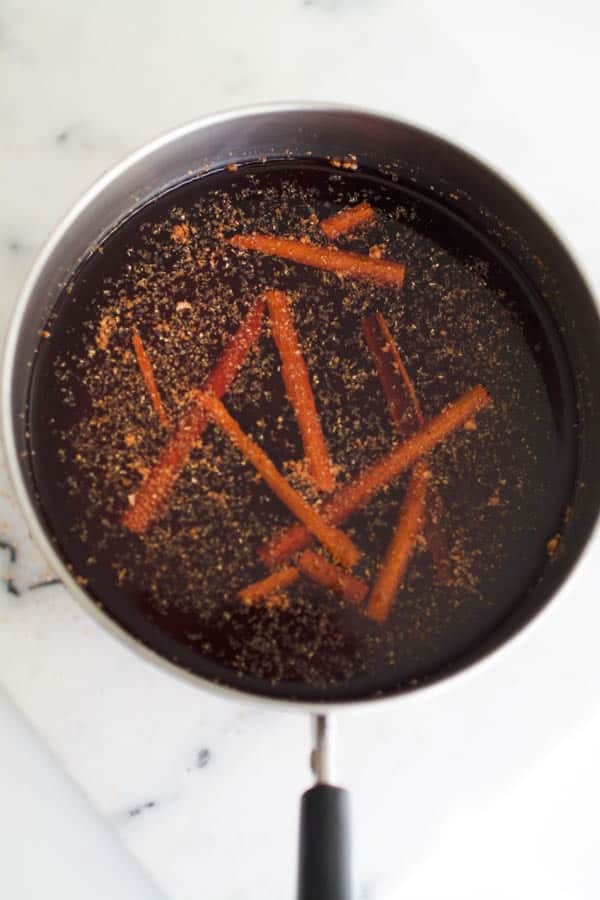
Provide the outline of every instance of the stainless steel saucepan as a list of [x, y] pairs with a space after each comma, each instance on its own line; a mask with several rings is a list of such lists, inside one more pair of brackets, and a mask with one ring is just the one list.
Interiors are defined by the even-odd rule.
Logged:
[[75, 579], [56, 549], [35, 493], [28, 459], [25, 415], [32, 361], [45, 320], [65, 283], [90, 248], [142, 203], [189, 177], [189, 173], [214, 170], [229, 164], [284, 156], [343, 157], [350, 148], [363, 164], [380, 168], [391, 164], [423, 194], [439, 201], [492, 242], [517, 268], [552, 314], [567, 351], [577, 396], [578, 426], [572, 436], [577, 452], [577, 486], [572, 505], [572, 518], [563, 549], [536, 586], [516, 602], [507, 618], [481, 643], [448, 666], [436, 681], [417, 691], [432, 690], [443, 680], [459, 678], [462, 672], [502, 646], [535, 616], [560, 589], [585, 547], [597, 553], [600, 539], [590, 540], [600, 505], [600, 480], [596, 472], [600, 453], [600, 383], [596, 361], [600, 358], [600, 325], [594, 300], [564, 244], [530, 204], [511, 185], [476, 158], [436, 136], [398, 120], [357, 109], [311, 103], [264, 106], [212, 115], [173, 131], [143, 147], [103, 176], [71, 210], [40, 253], [20, 296], [7, 337], [2, 378], [2, 416], [5, 450], [14, 488], [33, 535], [56, 573], [81, 605], [103, 626], [153, 662], [206, 690], [290, 706], [314, 715], [315, 735], [312, 763], [316, 784], [302, 798], [298, 900], [349, 900], [350, 894], [347, 793], [331, 783], [331, 716], [342, 709], [384, 702], [401, 704], [407, 690], [400, 688], [352, 702], [331, 699], [326, 690], [312, 704], [240, 692], [232, 686], [214, 684], [164, 658], [150, 640], [144, 644], [101, 609]]

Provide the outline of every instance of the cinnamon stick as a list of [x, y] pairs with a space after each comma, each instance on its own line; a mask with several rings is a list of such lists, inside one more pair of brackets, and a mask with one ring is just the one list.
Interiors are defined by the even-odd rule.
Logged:
[[328, 449], [322, 430], [308, 371], [298, 339], [287, 295], [280, 291], [267, 291], [265, 296], [270, 316], [272, 333], [280, 355], [282, 364], [282, 374], [287, 396], [293, 408], [299, 428], [310, 473], [317, 488], [328, 493], [334, 490], [335, 481]]
[[360, 557], [360, 553], [349, 537], [341, 531], [326, 522], [323, 518], [289, 483], [280, 473], [266, 454], [249, 436], [245, 434], [214, 394], [198, 392], [194, 394], [210, 416], [257, 471], [275, 494], [302, 523], [309, 533], [318, 539], [337, 561], [348, 568], [354, 566]]
[[314, 551], [306, 550], [300, 556], [297, 561], [297, 566], [301, 573], [312, 580], [325, 589], [334, 591], [345, 600], [356, 605], [360, 604], [365, 598], [368, 592], [368, 585], [359, 578], [342, 570]]
[[354, 206], [346, 208], [320, 222], [320, 228], [329, 240], [334, 240], [343, 235], [353, 231], [375, 220], [375, 212], [368, 202], [365, 201]]
[[[399, 435], [405, 437], [414, 431], [414, 426], [424, 427], [425, 419], [413, 383], [401, 358], [394, 339], [382, 314], [377, 313], [362, 320], [362, 328], [364, 337], [375, 364], [378, 376], [388, 403], [391, 418]], [[443, 584], [447, 584], [453, 575], [448, 548], [441, 524], [444, 514], [443, 502], [435, 485], [430, 481], [428, 499], [423, 530], [437, 580]]]
[[132, 337], [132, 342], [139, 369], [153, 406], [161, 425], [166, 428], [170, 428], [170, 420], [164, 405], [156, 383], [152, 364], [147, 354], [139, 332], [136, 327], [133, 332]]
[[[466, 393], [431, 420], [420, 430], [404, 442], [396, 446], [365, 469], [324, 503], [321, 509], [321, 515], [329, 524], [338, 525], [354, 513], [368, 504], [375, 495], [446, 438], [470, 417], [490, 405], [491, 399], [484, 387], [478, 385]], [[303, 525], [296, 524], [277, 534], [260, 548], [259, 553], [261, 560], [271, 567], [276, 566], [309, 544], [313, 538]]]
[[[189, 406], [154, 465], [137, 490], [134, 505], [127, 509], [122, 518], [122, 524], [132, 532], [142, 534], [165, 509], [168, 497], [207, 423], [204, 408], [192, 398]], [[226, 393], [240, 370], [260, 333], [265, 305], [264, 299], [259, 298], [252, 306], [236, 332], [231, 338], [204, 384], [205, 390], [210, 390], [219, 397]]]
[[366, 612], [371, 619], [378, 622], [383, 622], [389, 614], [399, 586], [405, 575], [408, 564], [414, 549], [417, 538], [424, 521], [426, 492], [429, 475], [423, 462], [416, 466], [401, 507], [395, 529], [385, 554], [380, 571], [370, 594]]
[[407, 436], [407, 413], [412, 412], [419, 427], [425, 424], [418, 398], [411, 379], [401, 358], [383, 315], [377, 313], [362, 319], [363, 335], [375, 364], [376, 370], [389, 407], [391, 418], [399, 434], [403, 436]]
[[277, 591], [289, 586], [297, 580], [299, 576], [298, 570], [292, 566], [286, 566], [271, 574], [263, 579], [245, 587], [238, 592], [239, 597], [246, 605], [251, 605], [262, 599], [275, 595]]
[[266, 255], [278, 257], [309, 266], [334, 272], [339, 275], [369, 281], [400, 288], [404, 280], [405, 268], [404, 264], [388, 260], [377, 259], [331, 247], [324, 247], [304, 242], [297, 239], [259, 234], [235, 235], [228, 242], [237, 249], [257, 251]]
[[444, 503], [440, 494], [434, 484], [430, 483], [428, 492], [423, 531], [427, 547], [433, 566], [435, 578], [438, 583], [444, 585], [451, 584], [453, 577], [453, 565], [443, 524], [445, 513]]

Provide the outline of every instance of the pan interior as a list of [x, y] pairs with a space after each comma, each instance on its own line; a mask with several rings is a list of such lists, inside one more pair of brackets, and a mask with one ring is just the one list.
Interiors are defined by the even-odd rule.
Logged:
[[[71, 275], [45, 323], [34, 359], [28, 397], [28, 451], [37, 502], [58, 551], [107, 614], [153, 650], [202, 677], [257, 694], [305, 700], [351, 700], [414, 688], [454, 671], [500, 640], [546, 600], [567, 567], [580, 453], [577, 373], [563, 328], [551, 312], [544, 286], [483, 220], [432, 194], [407, 174], [303, 158], [230, 166], [184, 182], [151, 200], [118, 225]], [[494, 404], [437, 447], [429, 463], [440, 513], [436, 526], [447, 566], [445, 575], [426, 541], [421, 538], [387, 620], [374, 623], [363, 610], [302, 577], [286, 590], [284, 605], [243, 605], [236, 592], [267, 573], [257, 554], [263, 539], [294, 521], [289, 512], [249, 470], [223, 434], [209, 427], [174, 487], [166, 510], [140, 538], [121, 526], [122, 516], [170, 436], [157, 422], [130, 343], [136, 328], [152, 361], [170, 419], [177, 420], [189, 391], [199, 385], [261, 289], [282, 289], [293, 299], [293, 312], [339, 484], [350, 481], [399, 440], [364, 336], [363, 319], [383, 315], [411, 377], [426, 419], [432, 417], [478, 383], [486, 387]], [[234, 250], [225, 240], [235, 232], [264, 231], [325, 243], [318, 221], [356, 201], [368, 201], [376, 211], [376, 222], [338, 241], [343, 250], [406, 262], [406, 277], [401, 291]], [[228, 410], [311, 503], [318, 499], [301, 466], [303, 449], [295, 416], [285, 394], [276, 347], [266, 326], [225, 400]], [[395, 527], [411, 475], [403, 474], [344, 525], [363, 554], [354, 574], [372, 585]]]

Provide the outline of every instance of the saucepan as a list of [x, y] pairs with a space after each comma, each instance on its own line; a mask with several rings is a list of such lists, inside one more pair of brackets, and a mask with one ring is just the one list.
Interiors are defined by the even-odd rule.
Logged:
[[[435, 135], [393, 118], [358, 109], [311, 103], [259, 106], [206, 117], [169, 133], [142, 148], [103, 176], [72, 209], [42, 250], [20, 296], [6, 341], [2, 385], [2, 420], [6, 456], [15, 491], [33, 535], [55, 571], [77, 601], [105, 628], [155, 663], [202, 688], [247, 699], [290, 706], [313, 716], [315, 736], [312, 763], [316, 783], [302, 798], [298, 897], [302, 900], [349, 900], [351, 891], [347, 792], [332, 783], [331, 717], [340, 711], [384, 703], [402, 703], [406, 693], [431, 691], [448, 679], [457, 681], [466, 670], [496, 652], [527, 625], [555, 596], [590, 542], [600, 506], [600, 480], [596, 475], [600, 451], [600, 383], [596, 364], [600, 354], [600, 324], [595, 303], [584, 280], [563, 242], [526, 199], [482, 161]], [[148, 631], [142, 640], [109, 613], [75, 576], [60, 552], [36, 494], [28, 453], [27, 409], [31, 367], [42, 328], [62, 287], [89, 249], [141, 204], [189, 177], [189, 172], [200, 173], [262, 159], [293, 157], [343, 158], [349, 148], [361, 164], [382, 168], [388, 165], [418, 192], [443, 204], [445, 208], [477, 230], [519, 272], [552, 319], [570, 367], [570, 385], [555, 384], [555, 392], [573, 391], [576, 419], [565, 438], [573, 446], [575, 467], [567, 527], [559, 549], [536, 582], [513, 602], [507, 615], [475, 646], [467, 648], [432, 677], [418, 682], [387, 683], [384, 689], [348, 698], [324, 689], [303, 700], [235, 687], [235, 682], [215, 684], [202, 671], [167, 659], [160, 642]]]

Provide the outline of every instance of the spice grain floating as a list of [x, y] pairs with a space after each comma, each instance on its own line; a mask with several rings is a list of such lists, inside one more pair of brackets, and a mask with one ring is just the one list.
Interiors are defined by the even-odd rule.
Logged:
[[77, 270], [52, 311], [33, 366], [29, 419], [31, 462], [40, 499], [66, 562], [115, 619], [169, 657], [210, 679], [306, 699], [325, 686], [338, 696], [353, 697], [428, 678], [486, 636], [509, 613], [508, 602], [534, 582], [547, 559], [546, 540], [558, 532], [571, 469], [552, 409], [552, 382], [544, 369], [556, 345], [525, 285], [466, 223], [389, 174], [333, 166], [327, 161], [286, 160], [235, 166], [197, 178], [159, 197], [118, 227]]

